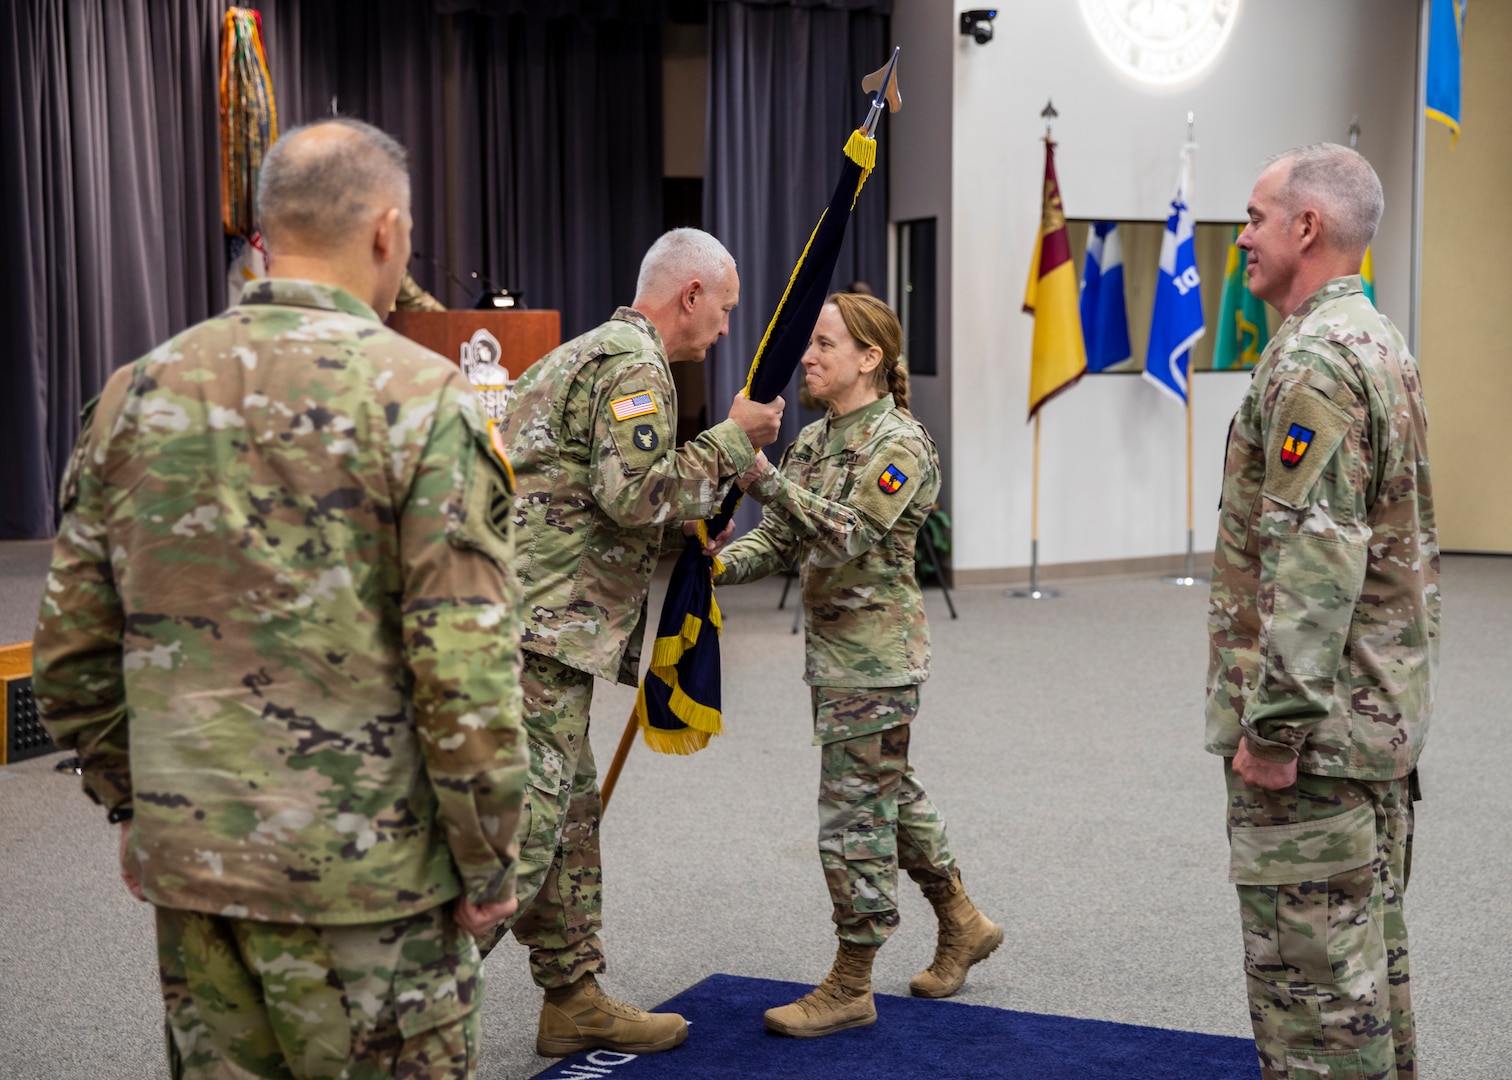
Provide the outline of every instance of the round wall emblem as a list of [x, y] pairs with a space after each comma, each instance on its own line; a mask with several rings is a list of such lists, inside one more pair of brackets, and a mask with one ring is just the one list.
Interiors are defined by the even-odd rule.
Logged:
[[1158, 85], [1179, 83], [1203, 71], [1220, 52], [1237, 17], [1240, 0], [1079, 0], [1081, 11], [1101, 51], [1118, 68], [1139, 81]]

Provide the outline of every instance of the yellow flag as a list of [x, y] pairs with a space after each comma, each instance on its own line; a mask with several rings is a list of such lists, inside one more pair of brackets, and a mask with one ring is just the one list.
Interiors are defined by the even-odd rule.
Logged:
[[1078, 285], [1053, 161], [1054, 143], [1047, 141], [1042, 216], [1025, 296], [1024, 311], [1035, 315], [1030, 376], [1029, 413], [1031, 420], [1044, 401], [1075, 384], [1086, 371], [1086, 356], [1079, 309]]

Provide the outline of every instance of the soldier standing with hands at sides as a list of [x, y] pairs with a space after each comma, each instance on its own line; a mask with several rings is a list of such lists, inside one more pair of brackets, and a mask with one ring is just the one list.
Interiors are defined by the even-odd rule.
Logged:
[[1398, 331], [1365, 298], [1358, 272], [1384, 209], [1381, 185], [1368, 161], [1342, 145], [1316, 144], [1285, 152], [1269, 162], [1254, 186], [1239, 247], [1247, 252], [1251, 290], [1286, 318], [1260, 360], [1229, 435], [1209, 611], [1210, 648], [1206, 749], [1225, 757], [1232, 880], [1238, 887], [1250, 1009], [1262, 1075], [1268, 1080], [1402, 1080], [1417, 1075], [1404, 908], [1417, 794], [1416, 768], [1431, 716], [1439, 646], [1439, 557], [1428, 464], [1425, 411], [1417, 367]]
[[[706, 350], [725, 334], [740, 291], [734, 261], [715, 237], [696, 229], [677, 229], [662, 236], [643, 257], [633, 306], [619, 308], [608, 322], [563, 345], [524, 372], [499, 428], [518, 481], [515, 521], [520, 535], [517, 566], [525, 594], [524, 722], [530, 741], [530, 790], [521, 833], [520, 912], [510, 929], [529, 950], [532, 976], [545, 992], [536, 1051], [557, 1057], [596, 1047], [639, 1055], [669, 1049], [685, 1040], [688, 1025], [679, 1014], [648, 1014], [607, 996], [596, 983], [605, 966], [599, 935], [602, 903], [598, 831], [601, 806], [588, 730], [594, 677], [637, 684], [649, 583], [660, 553], [693, 534], [697, 521], [712, 516], [726, 489], [778, 433], [783, 401], [761, 404], [737, 395], [727, 419], [677, 448], [677, 400], [669, 363], [703, 360]], [[705, 548], [713, 554], [729, 531]]]
[[65, 477], [60, 528], [35, 642], [35, 685], [44, 722], [58, 745], [79, 750], [85, 789], [121, 827], [122, 876], [133, 895], [154, 903], [171, 1073], [177, 1077], [472, 1078], [476, 1073], [482, 962], [475, 939], [514, 910], [515, 830], [526, 773], [519, 735], [518, 594], [508, 516], [493, 509], [511, 493], [508, 469], [492, 449], [471, 388], [454, 365], [382, 327], [410, 254], [410, 192], [404, 148], [368, 124], [336, 119], [285, 133], [263, 163], [258, 198], [276, 276], [249, 284], [237, 306], [184, 332], [115, 374], [90, 411]]
[[897, 882], [900, 865], [921, 887], [939, 919], [935, 960], [909, 984], [915, 996], [946, 997], [960, 990], [969, 967], [996, 950], [1004, 934], [968, 900], [945, 834], [945, 822], [907, 762], [911, 733], [930, 659], [929, 631], [912, 559], [917, 536], [939, 490], [939, 464], [932, 438], [907, 410], [906, 376], [898, 365], [903, 334], [888, 305], [868, 295], [834, 294], [824, 306], [802, 361], [807, 391], [828, 407], [827, 417], [803, 429], [777, 469], [762, 454], [739, 483], [766, 507], [759, 528], [731, 544], [715, 564], [718, 585], [751, 582], [799, 563], [807, 632], [805, 680], [811, 687], [816, 744], [822, 745], [818, 845], [840, 944], [832, 969], [817, 989], [790, 1005], [766, 1011], [766, 1027], [782, 1034], [809, 1038], [876, 1022], [870, 975], [876, 951], [898, 926]]

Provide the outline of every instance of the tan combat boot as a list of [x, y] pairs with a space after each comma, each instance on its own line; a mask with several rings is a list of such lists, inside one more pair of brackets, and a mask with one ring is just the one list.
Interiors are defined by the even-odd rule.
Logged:
[[875, 1024], [876, 1015], [871, 988], [871, 968], [879, 946], [858, 945], [841, 940], [831, 971], [816, 989], [792, 1004], [768, 1010], [765, 1014], [765, 1026], [774, 1032], [795, 1037], [816, 1037], [851, 1028]]
[[950, 887], [924, 892], [936, 913], [939, 925], [936, 951], [931, 966], [911, 979], [910, 988], [914, 996], [941, 998], [955, 994], [963, 985], [969, 967], [991, 954], [1003, 942], [1004, 932], [977, 909], [966, 895], [958, 871], [953, 871]]
[[674, 1013], [648, 1013], [623, 1003], [603, 993], [591, 973], [567, 987], [548, 989], [540, 1016], [536, 1049], [539, 1055], [560, 1057], [590, 1049], [603, 1049], [632, 1054], [654, 1053], [680, 1045], [687, 1037], [688, 1027], [684, 1017]]

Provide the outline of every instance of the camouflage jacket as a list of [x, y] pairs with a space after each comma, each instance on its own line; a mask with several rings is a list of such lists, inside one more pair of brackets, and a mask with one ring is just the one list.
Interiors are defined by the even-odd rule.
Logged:
[[63, 516], [35, 641], [35, 686], [45, 725], [60, 745], [81, 751], [86, 790], [109, 807], [133, 809], [132, 843], [146, 895], [159, 905], [263, 920], [336, 924], [380, 921], [427, 909], [466, 891], [475, 902], [512, 896], [517, 822], [525, 774], [519, 727], [518, 586], [511, 574], [508, 470], [492, 451], [472, 393], [456, 367], [383, 327], [372, 309], [341, 289], [306, 282], [266, 279], [248, 285], [238, 306], [183, 333], [113, 375], [88, 420], [64, 478]]
[[1427, 456], [1426, 421], [1418, 370], [1398, 331], [1364, 297], [1358, 276], [1329, 281], [1286, 320], [1260, 359], [1229, 436], [1209, 608], [1210, 656], [1205, 744], [1214, 754], [1233, 755], [1242, 729], [1257, 756], [1280, 762], [1296, 759], [1305, 773], [1373, 780], [1401, 778], [1414, 768], [1428, 730], [1435, 690], [1440, 624], [1439, 559]]
[[935, 444], [923, 427], [888, 396], [839, 418], [828, 417], [805, 427], [783, 457], [780, 469], [772, 466], [748, 491], [766, 506], [760, 526], [731, 544], [720, 557], [719, 584], [739, 584], [785, 570], [799, 560], [806, 625], [806, 682], [815, 686], [871, 688], [919, 684], [929, 677], [930, 635], [913, 559], [919, 529], [932, 508], [941, 484]]
[[515, 520], [519, 534], [517, 567], [527, 603], [523, 647], [586, 673], [632, 685], [637, 682], [649, 582], [662, 549], [663, 526], [711, 516], [729, 481], [751, 466], [755, 453], [742, 429], [727, 419], [680, 448], [676, 447], [677, 397], [660, 335], [644, 314], [621, 307], [609, 321], [555, 350], [522, 373], [500, 427], [518, 483]]

